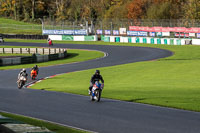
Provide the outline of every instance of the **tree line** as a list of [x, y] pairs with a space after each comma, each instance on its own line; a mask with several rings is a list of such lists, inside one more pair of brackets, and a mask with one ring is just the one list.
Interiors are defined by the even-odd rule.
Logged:
[[52, 18], [58, 21], [67, 20], [77, 21], [84, 20], [92, 20], [94, 21], [106, 19], [200, 19], [200, 0], [0, 0], [0, 16], [22, 21], [35, 21], [42, 17]]

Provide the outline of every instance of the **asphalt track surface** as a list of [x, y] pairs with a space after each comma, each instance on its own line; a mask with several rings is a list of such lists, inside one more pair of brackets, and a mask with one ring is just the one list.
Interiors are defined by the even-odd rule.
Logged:
[[[57, 123], [86, 130], [93, 132], [110, 133], [196, 133], [200, 132], [200, 113], [175, 109], [171, 109], [167, 108], [148, 105], [129, 102], [118, 101], [118, 100], [103, 99], [98, 103], [90, 101], [89, 96], [82, 96], [57, 92], [52, 92], [40, 90], [35, 90], [26, 88], [19, 90], [16, 85], [16, 79], [17, 75], [20, 70], [4, 70], [0, 72], [0, 110], [12, 113], [23, 115]], [[104, 58], [97, 59], [84, 62], [54, 66], [40, 68], [39, 79], [57, 74], [70, 72], [89, 69], [93, 68], [111, 66], [116, 65], [156, 59], [166, 57], [172, 55], [172, 52], [164, 50], [151, 48], [137, 47], [115, 46], [84, 45], [61, 44], [57, 44], [53, 47], [67, 48], [86, 49], [104, 51], [108, 55]], [[6, 43], [6, 45], [38, 46], [46, 47], [46, 44], [36, 44], [14, 43]], [[106, 80], [105, 85], [106, 87]]]

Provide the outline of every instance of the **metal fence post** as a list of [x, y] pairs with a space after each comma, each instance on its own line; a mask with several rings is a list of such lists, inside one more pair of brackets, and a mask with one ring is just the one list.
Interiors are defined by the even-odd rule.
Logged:
[[112, 28], [113, 24], [111, 21], [111, 36], [112, 34], [113, 26]]

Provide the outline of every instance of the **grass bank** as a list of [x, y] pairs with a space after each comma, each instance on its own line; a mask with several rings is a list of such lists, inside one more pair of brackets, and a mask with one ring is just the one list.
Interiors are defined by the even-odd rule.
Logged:
[[27, 23], [27, 22], [18, 21], [11, 19], [4, 18], [0, 18], [0, 33], [7, 34], [23, 34], [21, 33], [26, 34], [42, 34], [42, 25], [40, 24]]
[[23, 122], [27, 124], [28, 124], [40, 127], [44, 127], [48, 129], [53, 132], [58, 133], [86, 133], [85, 131], [77, 130], [67, 127], [51, 123], [35, 119], [22, 116], [10, 114], [8, 113], [4, 113], [0, 112], [0, 115], [10, 118], [11, 118], [18, 121]]

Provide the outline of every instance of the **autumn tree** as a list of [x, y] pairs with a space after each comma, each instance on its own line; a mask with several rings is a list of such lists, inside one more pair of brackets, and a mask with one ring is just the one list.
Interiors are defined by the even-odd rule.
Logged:
[[127, 15], [129, 19], [140, 19], [145, 18], [147, 9], [149, 7], [147, 7], [149, 3], [148, 0], [134, 0], [127, 6], [128, 10], [128, 14]]

